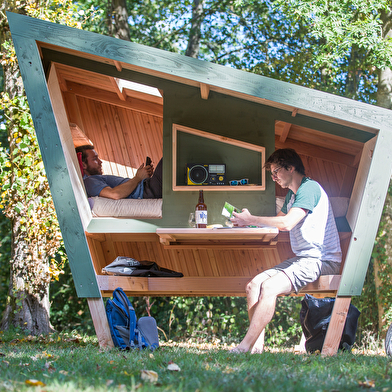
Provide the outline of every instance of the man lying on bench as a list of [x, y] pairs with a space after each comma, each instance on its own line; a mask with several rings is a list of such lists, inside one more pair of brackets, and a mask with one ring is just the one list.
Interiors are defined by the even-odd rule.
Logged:
[[292, 251], [296, 256], [284, 261], [273, 268], [260, 273], [249, 282], [246, 288], [248, 311], [250, 326], [244, 338], [237, 347], [230, 351], [238, 353], [242, 352], [261, 353], [264, 348], [264, 329], [271, 320], [275, 310], [276, 299], [278, 295], [287, 295], [294, 291], [298, 293], [301, 288], [318, 279], [320, 275], [330, 275], [339, 274], [342, 254], [339, 237], [330, 203], [327, 195], [321, 186], [315, 181], [305, 176], [305, 169], [299, 156], [293, 149], [281, 149], [275, 151], [268, 159], [265, 165], [266, 169], [271, 171], [272, 179], [282, 187], [289, 189], [281, 211], [274, 217], [253, 216], [247, 209], [243, 209], [241, 213], [233, 213], [232, 220], [235, 226], [272, 226], [284, 231], [289, 231]]
[[155, 170], [152, 164], [146, 165], [142, 164], [137, 170], [136, 174], [132, 179], [111, 175], [103, 175], [102, 168], [102, 163], [97, 153], [92, 145], [86, 145], [75, 148], [77, 153], [81, 153], [82, 161], [82, 165], [84, 173], [83, 177], [84, 183], [88, 197], [93, 197], [98, 196], [117, 200], [126, 198], [135, 199], [157, 199], [162, 198], [162, 159], [159, 161]]

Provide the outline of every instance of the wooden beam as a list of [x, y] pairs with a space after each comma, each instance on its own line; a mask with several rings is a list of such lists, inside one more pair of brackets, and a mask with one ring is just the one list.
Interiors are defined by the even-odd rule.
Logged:
[[[117, 276], [111, 275], [96, 275], [101, 292], [112, 292], [115, 288], [120, 287], [130, 295], [139, 295], [156, 296], [163, 295], [168, 296], [172, 295], [199, 296], [245, 296], [245, 286], [253, 276], [240, 276], [236, 277], [232, 276], [185, 276], [181, 278], [145, 277]], [[330, 295], [336, 293], [340, 280], [340, 275], [324, 275], [301, 290], [301, 295], [308, 293], [315, 293], [319, 295]]]
[[317, 147], [317, 145], [307, 143], [303, 142], [294, 141], [289, 138], [283, 144], [280, 140], [279, 136], [275, 136], [275, 146], [277, 149], [282, 148], [291, 148], [295, 149], [297, 153], [301, 155], [305, 155], [318, 158], [323, 160], [342, 164], [348, 166], [354, 166], [354, 159], [355, 157], [322, 147]]
[[328, 327], [322, 350], [321, 355], [324, 356], [331, 356], [336, 354], [338, 350], [344, 327], [351, 300], [351, 297], [337, 297], [332, 311], [331, 320]]
[[97, 337], [98, 341], [100, 347], [114, 347], [106, 314], [105, 308], [103, 302], [102, 297], [100, 298], [88, 298], [87, 300], [93, 322]]
[[115, 60], [113, 61], [116, 68], [120, 73], [122, 70], [122, 66], [121, 62]]
[[[254, 95], [256, 78], [260, 75], [249, 74], [245, 76], [237, 74], [238, 70], [227, 68], [223, 79], [222, 70], [219, 65], [210, 63], [208, 73], [203, 73], [204, 79], [214, 75], [214, 85], [210, 85], [210, 90], [239, 98], [285, 110], [292, 111], [299, 107], [295, 104], [300, 100], [298, 92], [304, 87], [287, 84], [287, 87], [276, 88], [275, 81], [268, 80], [268, 89], [264, 84], [260, 91], [259, 96]], [[200, 87], [201, 77], [197, 80], [193, 77], [194, 73], [192, 59], [176, 57], [174, 53], [166, 53], [164, 67], [162, 61], [154, 61], [156, 54], [153, 48], [138, 47], [133, 43], [127, 43], [127, 57], [116, 54], [125, 61], [117, 60], [123, 69], [131, 70], [193, 86]], [[345, 98], [337, 97], [330, 98], [327, 94], [313, 90], [308, 90], [308, 98], [303, 109], [297, 110], [300, 114], [374, 133], [378, 133], [378, 124], [371, 121], [375, 116], [364, 104], [355, 103], [361, 109], [344, 112], [340, 108], [345, 106]], [[39, 46], [106, 64], [114, 65], [114, 61], [108, 58], [73, 49], [70, 45], [61, 45], [58, 39], [52, 39], [52, 43], [39, 42]], [[148, 54], [149, 61], [144, 62], [150, 66], [145, 67], [139, 56], [131, 56], [132, 51], [136, 51], [145, 50]], [[332, 106], [330, 101], [333, 101], [335, 110], [331, 113], [327, 108]], [[266, 98], [262, 95], [271, 90], [273, 92]], [[362, 114], [360, 124], [357, 123], [358, 113]], [[98, 35], [92, 39], [103, 39]], [[285, 92], [284, 103], [281, 96]], [[266, 83], [266, 78], [261, 83]], [[384, 112], [382, 117], [387, 117]], [[92, 46], [94, 42], [88, 42]], [[234, 86], [242, 86], [240, 88]]]
[[70, 127], [73, 141], [75, 148], [79, 146], [86, 145], [93, 145], [92, 141], [87, 137], [84, 133], [76, 124], [72, 123], [70, 123]]
[[126, 101], [126, 95], [121, 84], [119, 79], [111, 77], [109, 78], [114, 88], [117, 95], [121, 101]]
[[83, 120], [84, 116], [82, 116], [79, 109], [79, 105], [76, 96], [67, 92], [62, 92], [63, 99], [64, 101], [64, 105], [67, 115], [69, 123], [73, 123], [77, 125], [79, 128], [84, 129], [84, 125]]
[[153, 103], [129, 98], [125, 101], [121, 101], [115, 93], [110, 92], [98, 89], [77, 83], [67, 81], [68, 90], [76, 95], [84, 97], [90, 99], [118, 106], [148, 114], [160, 117], [163, 117], [163, 106]]
[[204, 99], [207, 100], [209, 95], [210, 90], [210, 86], [206, 84], [202, 83], [200, 83], [201, 96], [203, 100]]
[[283, 130], [280, 136], [280, 140], [283, 144], [285, 142], [287, 138], [292, 125], [293, 124], [287, 123], [285, 123], [283, 129]]
[[[354, 156], [362, 151], [363, 147], [363, 143], [325, 132], [320, 131], [293, 124], [291, 124], [289, 138], [294, 141], [303, 142], [317, 146], [321, 146], [341, 153]], [[276, 121], [275, 126], [275, 135], [282, 135], [286, 122], [280, 121]]]
[[53, 63], [56, 65], [56, 69], [63, 92], [67, 90], [66, 81], [73, 82], [107, 91], [115, 92], [121, 100], [125, 101], [127, 97], [136, 98], [145, 101], [152, 102], [163, 105], [163, 100], [162, 95], [164, 93], [160, 92], [162, 96], [158, 96], [130, 89], [123, 85], [124, 81], [121, 79], [78, 68], [58, 63]]

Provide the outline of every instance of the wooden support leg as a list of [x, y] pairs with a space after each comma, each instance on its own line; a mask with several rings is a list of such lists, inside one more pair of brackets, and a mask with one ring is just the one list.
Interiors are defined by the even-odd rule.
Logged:
[[108, 323], [102, 297], [98, 298], [89, 298], [87, 299], [89, 307], [95, 330], [98, 340], [100, 347], [114, 347], [110, 332], [109, 324]]
[[323, 346], [321, 356], [331, 356], [336, 354], [338, 350], [344, 327], [345, 323], [351, 300], [351, 297], [336, 297], [335, 303], [333, 309], [330, 322], [327, 331], [325, 340]]
[[296, 352], [301, 354], [306, 352], [305, 344], [306, 340], [305, 336], [302, 332], [301, 339], [299, 345], [295, 345], [294, 350]]

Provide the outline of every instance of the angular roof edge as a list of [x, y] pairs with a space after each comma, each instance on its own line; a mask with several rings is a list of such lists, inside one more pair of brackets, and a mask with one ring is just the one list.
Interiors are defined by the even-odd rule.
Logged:
[[18, 36], [23, 38], [69, 50], [84, 53], [113, 61], [113, 64], [128, 64], [135, 67], [147, 70], [164, 78], [179, 80], [186, 84], [204, 84], [217, 91], [266, 104], [283, 107], [287, 110], [295, 110], [299, 113], [332, 121], [334, 119], [351, 126], [355, 124], [377, 130], [392, 122], [392, 111], [383, 108], [316, 90], [296, 85], [259, 75], [170, 52], [115, 38], [77, 29], [54, 23], [41, 20], [18, 14], [7, 12], [8, 19], [12, 36]]

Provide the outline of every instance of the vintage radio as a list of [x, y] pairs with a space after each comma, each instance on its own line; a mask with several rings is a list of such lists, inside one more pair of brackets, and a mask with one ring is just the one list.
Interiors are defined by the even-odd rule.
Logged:
[[226, 164], [186, 164], [186, 185], [226, 185]]

